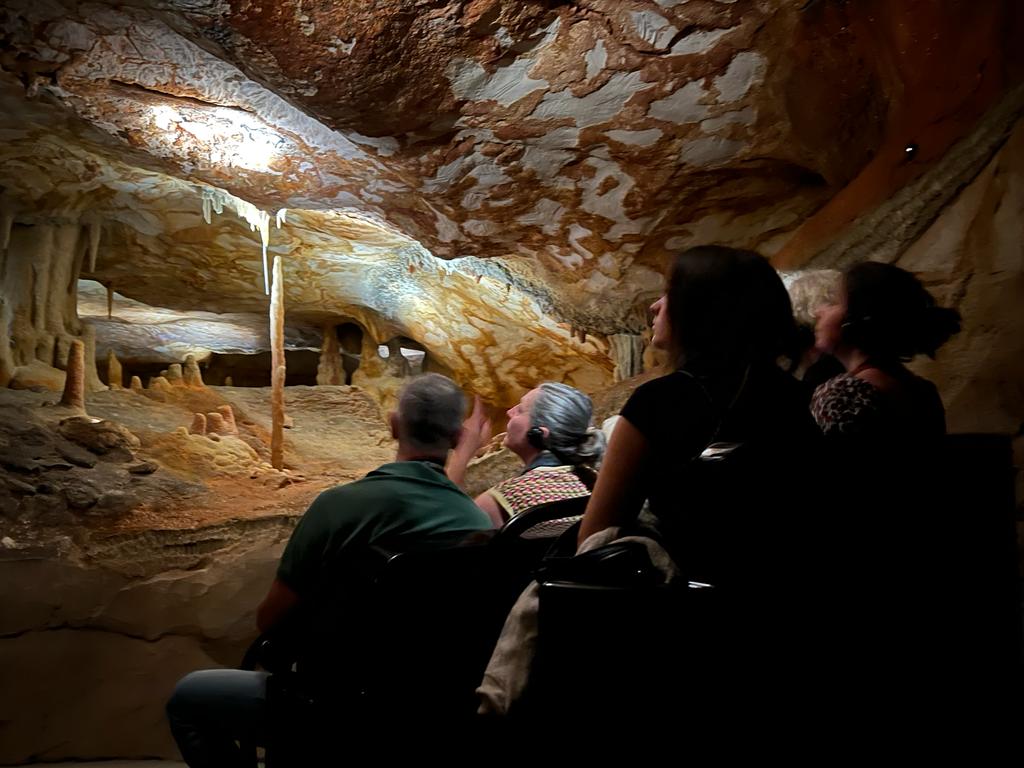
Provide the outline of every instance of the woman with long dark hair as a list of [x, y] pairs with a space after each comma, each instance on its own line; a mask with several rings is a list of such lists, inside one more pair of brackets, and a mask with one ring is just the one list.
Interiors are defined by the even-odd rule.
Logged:
[[605, 528], [634, 522], [646, 498], [660, 523], [675, 515], [686, 484], [682, 470], [712, 442], [745, 441], [762, 436], [785, 440], [813, 431], [802, 386], [777, 365], [780, 358], [794, 353], [796, 334], [789, 296], [776, 270], [758, 253], [721, 246], [698, 246], [676, 254], [671, 261], [666, 294], [653, 304], [653, 345], [668, 352], [670, 373], [640, 386], [629, 399], [614, 430], [598, 480], [581, 527], [579, 542]]

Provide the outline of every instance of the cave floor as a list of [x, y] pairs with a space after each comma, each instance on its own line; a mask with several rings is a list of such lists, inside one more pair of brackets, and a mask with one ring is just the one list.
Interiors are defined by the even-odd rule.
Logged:
[[[118, 423], [137, 437], [140, 444], [129, 456], [102, 453], [103, 445], [69, 445], [60, 423], [76, 413], [58, 405], [58, 392], [0, 389], [0, 489], [8, 490], [0, 500], [0, 538], [8, 548], [42, 542], [71, 528], [97, 535], [200, 528], [236, 520], [299, 515], [322, 489], [353, 480], [393, 457], [394, 446], [377, 403], [360, 388], [343, 386], [298, 386], [285, 389], [285, 464], [283, 472], [270, 467], [270, 388], [174, 386], [164, 391], [105, 390], [86, 396], [86, 413], [91, 417]], [[238, 434], [206, 436], [188, 433], [195, 414], [214, 412], [223, 405], [232, 406]]]

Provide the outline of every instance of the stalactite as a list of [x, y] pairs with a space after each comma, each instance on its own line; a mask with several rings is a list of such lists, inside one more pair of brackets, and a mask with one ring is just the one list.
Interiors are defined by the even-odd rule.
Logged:
[[89, 232], [89, 272], [94, 273], [96, 269], [96, 265], [101, 234], [101, 222], [94, 220], [89, 222], [88, 226]]
[[173, 386], [184, 386], [182, 365], [178, 363], [174, 363], [169, 366], [165, 377], [169, 384]]
[[205, 435], [207, 432], [207, 420], [206, 415], [199, 413], [194, 413], [192, 424], [189, 429], [189, 433], [195, 435]]
[[67, 362], [65, 384], [60, 405], [84, 411], [85, 401], [85, 346], [83, 342], [77, 339], [71, 342]]
[[[234, 208], [237, 215], [249, 223], [251, 231], [258, 232], [261, 240], [263, 270], [265, 293], [270, 295], [270, 272], [268, 262], [268, 254], [270, 223], [270, 215], [249, 202], [216, 188], [202, 187], [201, 192], [204, 222], [211, 224], [211, 209], [220, 214], [225, 203], [229, 204]], [[286, 214], [285, 209], [281, 209], [275, 216], [278, 228], [284, 223]]]
[[277, 470], [283, 469], [284, 388], [286, 375], [286, 366], [284, 352], [284, 306], [283, 259], [276, 258], [273, 267], [273, 288], [270, 305], [270, 329], [272, 360], [272, 427], [271, 444], [272, 466]]
[[[77, 284], [81, 266], [82, 228], [76, 223], [62, 225], [56, 228], [54, 240], [54, 257], [51, 262], [51, 271], [45, 313], [45, 325], [48, 331], [56, 335], [69, 334], [76, 336], [81, 335], [81, 326], [77, 317]], [[90, 383], [88, 372], [89, 368], [87, 359], [87, 383]]]
[[611, 358], [615, 364], [614, 377], [615, 382], [624, 380], [641, 373], [643, 369], [643, 340], [641, 336], [632, 334], [613, 334], [608, 337]]
[[238, 435], [237, 423], [231, 405], [225, 404], [218, 407], [217, 410], [223, 419], [226, 431], [225, 434]]
[[140, 377], [136, 375], [132, 375], [130, 383], [130, 390], [137, 392], [141, 392], [143, 388], [142, 382]]
[[[26, 363], [38, 358], [37, 353], [37, 342], [39, 337], [46, 329], [48, 317], [47, 309], [55, 248], [54, 241], [57, 227], [47, 224], [33, 227], [39, 237], [36, 247], [32, 249], [31, 280], [32, 291], [29, 311], [32, 331], [30, 337], [25, 340], [26, 345], [31, 344], [32, 352], [26, 356]], [[42, 360], [52, 365], [52, 357]]]
[[123, 376], [122, 367], [113, 349], [109, 349], [107, 356], [107, 375], [108, 386], [112, 389], [123, 389]]
[[114, 292], [112, 283], [107, 283], [105, 287], [106, 287], [107, 297], [107, 318], [108, 320], [112, 319], [112, 315], [113, 299]]
[[195, 360], [194, 355], [190, 354], [186, 356], [183, 372], [183, 381], [184, 385], [195, 388], [200, 388], [204, 387], [201, 371]]

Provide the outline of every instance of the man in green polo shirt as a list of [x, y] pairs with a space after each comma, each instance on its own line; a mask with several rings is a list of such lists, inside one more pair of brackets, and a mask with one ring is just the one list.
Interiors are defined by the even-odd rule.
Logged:
[[[275, 626], [302, 601], [313, 599], [332, 574], [337, 574], [347, 559], [357, 556], [374, 544], [397, 550], [441, 534], [491, 529], [490, 518], [444, 474], [444, 462], [461, 437], [465, 402], [463, 394], [451, 380], [438, 374], [427, 374], [411, 380], [400, 393], [397, 411], [389, 415], [392, 433], [399, 444], [395, 462], [385, 464], [358, 481], [324, 491], [312, 503], [296, 527], [282, 557], [275, 580], [257, 612], [257, 625], [264, 632]], [[171, 729], [186, 762], [191, 768], [222, 767], [244, 764], [235, 740], [258, 743], [266, 728], [266, 673], [237, 670], [203, 670], [189, 674], [180, 681], [167, 707]]]

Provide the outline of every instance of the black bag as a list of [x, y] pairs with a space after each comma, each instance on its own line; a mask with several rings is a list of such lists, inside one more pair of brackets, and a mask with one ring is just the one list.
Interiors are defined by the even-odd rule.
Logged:
[[665, 583], [664, 574], [653, 565], [646, 547], [640, 541], [615, 541], [584, 553], [569, 557], [550, 557], [544, 560], [534, 576], [538, 582], [570, 582], [579, 584], [610, 587], [637, 587], [656, 586]]

